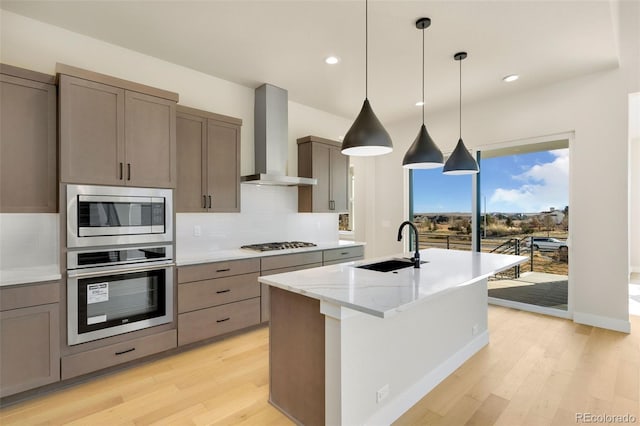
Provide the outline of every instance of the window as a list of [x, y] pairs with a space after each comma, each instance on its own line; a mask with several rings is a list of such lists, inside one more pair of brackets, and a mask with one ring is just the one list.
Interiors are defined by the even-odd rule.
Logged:
[[349, 232], [349, 233], [353, 232], [354, 228], [353, 200], [354, 188], [354, 169], [353, 165], [349, 165], [348, 188], [348, 213], [344, 213], [339, 215], [339, 231], [344, 233]]
[[470, 175], [444, 175], [441, 168], [435, 169], [416, 169], [411, 171], [410, 178], [411, 198], [410, 211], [410, 220], [415, 223], [418, 229], [421, 248], [436, 247], [454, 249], [471, 250], [472, 214], [472, 179]]

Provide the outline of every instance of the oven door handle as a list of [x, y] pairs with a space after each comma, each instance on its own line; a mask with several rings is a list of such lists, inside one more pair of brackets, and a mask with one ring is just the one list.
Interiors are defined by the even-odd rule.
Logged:
[[67, 274], [69, 278], [84, 278], [102, 276], [123, 274], [127, 273], [142, 272], [159, 269], [163, 269], [169, 267], [173, 267], [176, 265], [172, 260], [167, 262], [159, 262], [152, 265], [148, 265], [137, 267], [126, 268], [110, 269], [103, 269], [99, 271], [92, 271], [88, 272], [78, 271], [68, 271]]

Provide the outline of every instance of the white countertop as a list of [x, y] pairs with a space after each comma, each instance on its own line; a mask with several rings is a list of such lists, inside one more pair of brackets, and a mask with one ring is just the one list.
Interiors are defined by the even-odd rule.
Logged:
[[61, 274], [58, 265], [48, 265], [44, 266], [30, 267], [0, 270], [0, 286], [6, 286], [40, 282], [53, 281], [61, 279]]
[[320, 244], [314, 247], [292, 249], [278, 250], [260, 252], [247, 249], [239, 249], [219, 250], [205, 251], [194, 254], [183, 256], [178, 255], [176, 259], [177, 266], [182, 266], [212, 262], [246, 259], [251, 258], [308, 252], [317, 251], [354, 246], [362, 246], [366, 243], [342, 240], [337, 242]]
[[379, 317], [384, 318], [407, 309], [419, 303], [460, 286], [467, 285], [523, 262], [529, 258], [522, 256], [482, 253], [432, 248], [420, 251], [422, 261], [426, 261], [419, 270], [411, 267], [389, 272], [381, 272], [357, 268], [356, 266], [374, 263], [392, 258], [411, 257], [409, 253], [377, 259], [371, 259], [260, 277], [259, 281], [269, 285]]

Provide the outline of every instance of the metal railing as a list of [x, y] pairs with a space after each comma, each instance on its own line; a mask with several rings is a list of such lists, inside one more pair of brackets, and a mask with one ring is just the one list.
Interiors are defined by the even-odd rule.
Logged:
[[[567, 248], [555, 250], [547, 250], [543, 255], [543, 250], [535, 249], [535, 245], [533, 241], [534, 236], [522, 236], [524, 237], [485, 238], [481, 239], [481, 251], [491, 253], [508, 254], [528, 256], [529, 260], [527, 263], [516, 266], [512, 275], [516, 278], [520, 277], [521, 273], [526, 271], [527, 267], [529, 271], [533, 271], [537, 261], [538, 269], [545, 271], [545, 265], [541, 266], [541, 262], [546, 264], [553, 263], [556, 265], [563, 263], [568, 263]], [[472, 250], [471, 235], [447, 235], [425, 232], [420, 232], [420, 249], [431, 247], [462, 250]], [[548, 255], [551, 251], [554, 255]]]

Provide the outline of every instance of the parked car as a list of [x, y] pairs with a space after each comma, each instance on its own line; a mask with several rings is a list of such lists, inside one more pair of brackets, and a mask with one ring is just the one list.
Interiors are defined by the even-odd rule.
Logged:
[[545, 237], [529, 237], [525, 243], [526, 247], [530, 247], [532, 246], [534, 250], [546, 251], [553, 250], [557, 250], [563, 247], [567, 247], [567, 242], [555, 238]]

